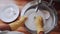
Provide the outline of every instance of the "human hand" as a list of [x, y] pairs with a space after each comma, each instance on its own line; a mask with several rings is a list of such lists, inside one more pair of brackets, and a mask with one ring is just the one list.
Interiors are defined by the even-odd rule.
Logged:
[[28, 17], [22, 16], [22, 18], [21, 16], [19, 20], [14, 22], [10, 24], [9, 25], [12, 31], [16, 30], [18, 27], [23, 26], [27, 18]]
[[43, 20], [41, 16], [37, 16], [35, 19], [35, 23], [37, 31], [37, 34], [43, 34], [44, 31], [43, 26]]

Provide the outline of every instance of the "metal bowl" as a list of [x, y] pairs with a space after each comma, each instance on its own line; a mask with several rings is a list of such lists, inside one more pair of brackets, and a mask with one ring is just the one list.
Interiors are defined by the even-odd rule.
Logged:
[[[56, 10], [51, 6], [49, 7], [46, 2], [43, 2], [39, 4], [39, 10], [46, 10], [49, 11], [50, 14], [53, 20], [53, 22], [50, 23], [47, 25], [48, 27], [46, 28], [45, 26], [44, 29], [47, 29], [47, 30], [45, 31], [45, 34], [46, 34], [55, 28], [55, 26], [57, 25], [57, 13]], [[25, 16], [25, 14], [27, 11], [31, 9], [35, 9], [37, 4], [35, 4], [33, 2], [30, 2], [22, 9], [21, 16]], [[27, 25], [26, 27], [32, 34], [36, 34], [36, 31], [33, 31], [28, 28]], [[52, 24], [49, 26], [49, 24]], [[28, 7], [28, 6], [30, 6]], [[29, 3], [30, 3], [30, 4]], [[31, 3], [32, 3], [32, 4]], [[30, 4], [31, 4], [31, 5]], [[25, 24], [26, 25], [26, 24]], [[48, 28], [48, 29], [47, 28]]]

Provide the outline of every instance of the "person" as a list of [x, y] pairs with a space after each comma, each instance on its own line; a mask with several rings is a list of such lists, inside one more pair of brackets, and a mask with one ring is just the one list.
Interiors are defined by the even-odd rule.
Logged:
[[[13, 33], [11, 32], [15, 33], [14, 32], [16, 33], [16, 31], [22, 33], [27, 34], [31, 34], [25, 27], [24, 22], [25, 24], [25, 22], [28, 18], [24, 16], [22, 16], [22, 18], [21, 16], [19, 20], [7, 25], [8, 24], [1, 24], [0, 27], [1, 32], [2, 31], [6, 31], [6, 33], [10, 33], [8, 32]], [[44, 34], [44, 31], [42, 25], [41, 27], [42, 21], [42, 17], [38, 16], [37, 18], [36, 16], [35, 22], [37, 30], [37, 34]], [[5, 30], [9, 30], [9, 32], [7, 31]], [[39, 26], [39, 27], [38, 28], [38, 26]], [[41, 30], [41, 28], [42, 28], [42, 29]]]
[[[23, 32], [25, 34], [30, 34], [30, 32], [28, 32], [24, 25], [24, 21], [28, 18], [24, 16], [22, 17], [18, 20], [12, 23], [8, 24], [1, 24], [0, 27], [0, 31], [4, 31], [8, 30], [10, 32], [14, 31]], [[6, 31], [6, 33], [7, 33], [7, 32]]]

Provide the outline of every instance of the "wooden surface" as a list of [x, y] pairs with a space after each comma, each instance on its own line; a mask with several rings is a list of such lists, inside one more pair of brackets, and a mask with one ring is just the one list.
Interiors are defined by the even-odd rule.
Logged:
[[[48, 33], [51, 34], [60, 34], [60, 10], [57, 10], [58, 14], [58, 20], [57, 24], [59, 24], [50, 32]], [[14, 1], [20, 8], [20, 12], [21, 10], [25, 5], [25, 4], [29, 2], [29, 0], [28, 1], [20, 0], [16, 0]], [[0, 19], [0, 24], [4, 24], [3, 23]], [[55, 5], [55, 7], [56, 7], [56, 6]]]

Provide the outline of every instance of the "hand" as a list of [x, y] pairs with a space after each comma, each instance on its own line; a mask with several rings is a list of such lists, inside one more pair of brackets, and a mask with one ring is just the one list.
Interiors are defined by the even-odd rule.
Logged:
[[19, 20], [14, 22], [10, 24], [9, 25], [12, 31], [16, 30], [17, 28], [23, 26], [24, 25], [27, 18], [28, 17], [23, 16], [22, 17], [21, 16]]
[[26, 34], [32, 34], [29, 32], [28, 31], [25, 27], [24, 24], [25, 26], [25, 22], [27, 18], [28, 17], [24, 17], [20, 18], [20, 23], [21, 21], [20, 26], [14, 31], [22, 32]]
[[26, 34], [32, 34], [24, 27], [18, 27], [20, 28], [16, 29], [16, 31], [25, 33]]
[[43, 34], [44, 31], [43, 26], [43, 20], [41, 16], [37, 16], [35, 19], [35, 23], [37, 31], [37, 34]]

